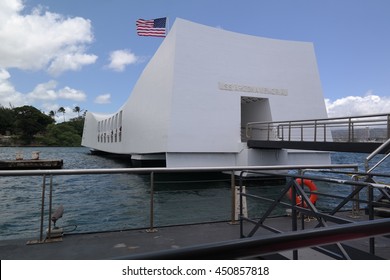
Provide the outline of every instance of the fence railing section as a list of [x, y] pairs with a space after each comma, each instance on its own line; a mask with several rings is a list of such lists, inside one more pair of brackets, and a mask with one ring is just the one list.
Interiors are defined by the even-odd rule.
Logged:
[[[355, 206], [363, 207], [368, 213], [368, 220], [374, 220], [374, 207], [390, 207], [390, 204], [375, 200], [375, 194], [389, 198], [390, 183], [378, 183], [366, 180], [372, 176], [381, 177], [390, 180], [390, 174], [372, 174], [357, 172], [347, 172], [349, 173], [321, 170], [316, 172], [326, 172], [327, 176], [309, 175], [304, 173], [298, 174], [284, 174], [288, 179], [287, 184], [281, 189], [276, 197], [271, 200], [260, 193], [254, 193], [250, 190], [243, 191], [243, 187], [248, 174], [264, 174], [264, 172], [254, 171], [243, 171], [240, 178], [240, 197], [241, 201], [247, 199], [259, 203], [268, 205], [266, 211], [259, 217], [253, 218], [244, 216], [242, 207], [241, 210], [241, 237], [253, 237], [261, 229], [277, 233], [285, 233], [290, 231], [294, 232], [306, 229], [305, 219], [314, 219], [315, 223], [310, 226], [310, 228], [326, 228], [330, 225], [341, 224], [353, 224], [357, 221], [345, 215], [339, 215], [340, 211], [345, 208], [348, 204]], [[269, 218], [273, 212], [278, 207], [289, 209], [292, 220], [290, 229], [282, 228], [269, 224]], [[315, 249], [334, 258], [341, 259], [349, 259], [349, 255], [340, 244], [337, 244], [338, 248], [337, 252], [332, 252], [320, 247], [315, 247]], [[322, 199], [332, 199], [338, 201], [333, 208], [325, 211], [321, 210], [317, 202], [317, 197], [319, 202]], [[317, 185], [333, 185], [337, 187], [332, 193], [325, 192], [324, 189], [309, 187]], [[370, 237], [369, 248], [369, 253], [375, 254], [375, 239]], [[360, 215], [360, 208], [352, 211], [354, 217]], [[293, 251], [293, 258], [298, 259], [297, 251]], [[361, 182], [355, 178], [362, 178]], [[346, 178], [341, 180], [343, 174]], [[286, 200], [287, 196], [291, 200]], [[351, 175], [353, 179], [349, 179]]]
[[[371, 173], [372, 172], [386, 160], [390, 155], [390, 138], [379, 147], [369, 155], [366, 157], [365, 162], [365, 169], [367, 173]], [[370, 168], [369, 164], [372, 159], [380, 153], [384, 153], [385, 154], [375, 165]]]
[[[23, 180], [24, 186], [31, 180], [31, 185], [28, 190], [35, 193], [30, 200], [28, 207], [39, 209], [39, 218], [35, 216], [34, 221], [38, 221], [37, 226], [39, 233], [38, 243], [50, 239], [53, 232], [52, 218], [57, 206], [58, 202], [63, 200], [63, 193], [72, 193], [70, 197], [72, 205], [81, 196], [85, 197], [89, 206], [83, 205], [74, 205], [75, 211], [72, 215], [77, 216], [79, 211], [77, 208], [82, 207], [95, 216], [89, 219], [96, 219], [96, 209], [88, 209], [94, 206], [92, 199], [98, 199], [97, 204], [101, 204], [105, 200], [96, 188], [96, 182], [93, 180], [100, 180], [101, 176], [105, 174], [112, 177], [113, 182], [115, 182], [114, 175], [127, 174], [133, 174], [142, 175], [149, 183], [146, 182], [142, 202], [145, 206], [144, 210], [140, 211], [137, 215], [144, 215], [143, 219], [150, 231], [154, 231], [155, 225], [155, 217], [158, 212], [155, 208], [156, 185], [160, 183], [155, 179], [156, 175], [167, 174], [218, 172], [223, 172], [229, 174], [228, 180], [230, 181], [231, 195], [231, 199], [226, 200], [232, 204], [224, 209], [230, 209], [230, 218], [233, 223], [236, 220], [235, 215], [236, 207], [235, 202], [236, 184], [236, 174], [243, 170], [297, 170], [311, 168], [341, 168], [354, 169], [358, 167], [354, 164], [344, 164], [339, 165], [314, 166], [304, 165], [287, 166], [231, 167], [215, 167], [193, 168], [126, 168], [104, 169], [73, 169], [51, 170], [28, 170], [0, 171], [0, 178], [7, 177], [29, 177]], [[85, 175], [89, 177], [86, 181], [83, 177], [78, 177], [76, 186], [74, 183], [74, 175]], [[25, 220], [25, 213], [9, 213], [9, 215], [20, 216]], [[65, 204], [65, 214], [70, 213]], [[127, 184], [135, 184], [139, 184], [138, 180]], [[41, 189], [40, 194], [37, 191], [35, 185]], [[5, 206], [5, 209], [12, 210], [10, 206]], [[71, 182], [71, 185], [65, 184], [66, 181]], [[32, 209], [25, 209], [24, 211], [28, 212]], [[102, 215], [108, 215], [103, 210]], [[14, 192], [19, 191], [15, 187]], [[18, 209], [24, 209], [21, 205]], [[22, 221], [14, 221], [19, 224]], [[120, 206], [113, 205], [115, 208]], [[103, 226], [102, 231], [106, 230]], [[38, 182], [41, 177], [41, 183]], [[213, 212], [208, 215], [212, 216]], [[118, 193], [117, 189], [114, 193]], [[113, 192], [110, 196], [114, 196]], [[95, 226], [93, 231], [96, 231]], [[123, 229], [122, 227], [116, 230]]]
[[376, 221], [364, 222], [351, 225], [344, 225], [314, 230], [309, 230], [301, 232], [293, 232], [243, 239], [226, 241], [210, 244], [194, 246], [187, 248], [172, 249], [163, 251], [129, 255], [118, 258], [124, 260], [203, 260], [240, 259], [255, 258], [264, 255], [274, 254], [285, 250], [298, 249], [317, 245], [326, 244], [331, 240], [335, 242], [347, 241], [352, 239], [369, 237], [375, 235], [383, 235], [390, 231], [390, 219]]
[[299, 141], [330, 142], [334, 141], [343, 142], [383, 142], [390, 138], [390, 114], [378, 114], [374, 115], [367, 115], [363, 116], [317, 119], [286, 121], [262, 122], [251, 122], [246, 125], [246, 140], [252, 140], [279, 141]]
[[[329, 224], [347, 224], [352, 222], [348, 219], [336, 215], [350, 203], [358, 201], [362, 205], [366, 205], [370, 214], [368, 218], [373, 219], [373, 208], [384, 203], [375, 201], [375, 192], [383, 193], [387, 195], [390, 185], [381, 183], [362, 181], [351, 179], [351, 175], [356, 177], [379, 176], [390, 179], [390, 175], [369, 173], [371, 174], [357, 172], [358, 164], [343, 165], [320, 165], [316, 166], [308, 165], [274, 166], [219, 167], [189, 168], [134, 168], [100, 169], [54, 170], [8, 171], [0, 171], [0, 177], [15, 176], [42, 176], [41, 190], [43, 194], [35, 199], [41, 210], [39, 223], [37, 227], [39, 231], [39, 239], [35, 243], [43, 243], [51, 239], [53, 217], [55, 210], [52, 205], [55, 196], [60, 194], [58, 190], [59, 186], [56, 182], [58, 177], [77, 175], [128, 174], [143, 174], [150, 177], [150, 188], [144, 200], [149, 200], [149, 211], [145, 211], [144, 215], [149, 217], [149, 224], [148, 231], [155, 231], [155, 225], [154, 218], [158, 210], [154, 207], [155, 197], [156, 174], [166, 173], [211, 172], [221, 172], [230, 173], [231, 197], [230, 201], [231, 217], [231, 223], [237, 222], [235, 216], [236, 207], [235, 202], [237, 184], [242, 188], [249, 175], [276, 175], [271, 171], [277, 171], [278, 175], [287, 178], [287, 184], [273, 197], [263, 197], [261, 192], [253, 195], [247, 187], [247, 193], [240, 192], [241, 205], [244, 198], [259, 200], [265, 206], [268, 202], [269, 206], [260, 217], [245, 217], [240, 206], [241, 237], [253, 236], [259, 228], [264, 228], [273, 232], [281, 232], [277, 229], [269, 226], [265, 223], [276, 207], [283, 207], [291, 210], [292, 226], [292, 231], [299, 231], [299, 219], [306, 217], [314, 217], [318, 223], [315, 227], [325, 227]], [[344, 192], [338, 195], [334, 193], [334, 187], [316, 191], [315, 196], [341, 200], [333, 209], [323, 212], [310, 197], [313, 193], [305, 190], [303, 185], [295, 181], [297, 177], [306, 180], [336, 185], [337, 189], [343, 186], [353, 186], [348, 194]], [[315, 170], [315, 172], [329, 172], [324, 176], [310, 176], [306, 174], [306, 170]], [[253, 225], [248, 234], [244, 232], [243, 222]], [[375, 244], [373, 241], [370, 248], [370, 253], [375, 253]], [[342, 249], [339, 258], [349, 258]], [[288, 201], [288, 197], [300, 197], [299, 202], [296, 198]], [[45, 237], [44, 232], [45, 226], [49, 227]], [[368, 195], [357, 196], [357, 194], [363, 194], [365, 190]], [[340, 179], [340, 175], [347, 176], [347, 179]], [[241, 172], [238, 183], [236, 175]], [[300, 228], [304, 229], [304, 224], [302, 220]], [[329, 173], [338, 175], [333, 178]], [[212, 211], [208, 215], [213, 216]], [[285, 174], [280, 172], [284, 170]], [[80, 189], [84, 188], [80, 185]]]

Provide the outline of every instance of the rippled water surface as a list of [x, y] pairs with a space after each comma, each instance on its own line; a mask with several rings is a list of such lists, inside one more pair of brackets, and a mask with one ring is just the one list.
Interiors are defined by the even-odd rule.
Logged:
[[[150, 219], [150, 175], [122, 174], [103, 174], [101, 175], [87, 175], [53, 176], [53, 210], [62, 204], [65, 210], [63, 218], [58, 221], [58, 225], [65, 228], [65, 231], [72, 231], [77, 226], [76, 232], [85, 232], [117, 230], [132, 228], [148, 227]], [[219, 220], [229, 220], [230, 184], [223, 178], [218, 178], [211, 183], [195, 178], [193, 182], [184, 184], [180, 178], [166, 177], [160, 182], [156, 175], [156, 189], [154, 203], [155, 212], [154, 221], [156, 225]], [[22, 177], [0, 177], [0, 239], [5, 239], [35, 236], [39, 234], [41, 204], [43, 177], [24, 176]], [[25, 159], [30, 157], [32, 151], [39, 150], [41, 159], [64, 159], [64, 169], [95, 168], [114, 168], [131, 167], [129, 162], [116, 160], [90, 154], [87, 148], [1, 148], [0, 159], [15, 159], [16, 153], [22, 151]], [[49, 199], [48, 191], [50, 178], [46, 178], [46, 189], [45, 200], [47, 206]], [[49, 209], [46, 205], [45, 213], [46, 217]], [[45, 218], [45, 229], [49, 219]]]
[[[148, 227], [150, 219], [150, 175], [121, 174], [103, 175], [87, 175], [53, 176], [53, 208], [63, 205], [65, 210], [63, 218], [58, 221], [58, 225], [64, 228], [65, 232], [87, 232], [117, 230], [135, 228]], [[207, 221], [226, 220], [231, 219], [231, 194], [229, 176], [215, 175], [207, 175], [207, 178], [185, 174], [156, 176], [156, 180], [154, 203], [154, 226]], [[23, 176], [21, 177], [0, 177], [0, 239], [27, 238], [35, 238], [39, 236], [40, 218], [43, 178], [39, 177]], [[29, 158], [32, 151], [40, 151], [40, 159], [64, 159], [64, 169], [97, 168], [115, 168], [130, 167], [129, 162], [116, 160], [90, 154], [87, 148], [4, 148], [0, 149], [0, 159], [14, 159], [17, 152], [23, 152], [24, 158]], [[363, 164], [365, 155], [336, 153], [331, 155], [333, 163], [358, 163]], [[264, 195], [272, 197], [278, 194], [280, 187], [271, 185], [256, 190]], [[48, 206], [49, 196], [46, 190], [45, 197], [46, 204], [45, 212], [44, 229], [48, 224]], [[260, 213], [263, 206], [259, 205], [254, 206], [248, 205], [250, 213]], [[331, 202], [325, 200], [320, 202], [320, 207], [327, 207]], [[379, 170], [387, 172], [388, 165]], [[46, 189], [49, 184], [49, 178], [46, 178]], [[335, 188], [336, 192], [343, 191]], [[184, 183], [184, 179], [191, 182]], [[328, 187], [320, 185], [319, 188]]]

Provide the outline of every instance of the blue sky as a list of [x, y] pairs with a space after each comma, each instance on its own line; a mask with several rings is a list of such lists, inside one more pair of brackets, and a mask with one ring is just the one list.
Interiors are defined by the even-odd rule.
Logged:
[[113, 0], [109, 1], [91, 0], [68, 0], [64, 1], [42, 0], [0, 0], [0, 105], [6, 107], [11, 106], [32, 105], [45, 112], [56, 110], [61, 106], [65, 107], [67, 119], [76, 115], [71, 110], [76, 106], [92, 112], [113, 113], [127, 100], [138, 77], [163, 40], [162, 38], [136, 36], [135, 21], [139, 18], [150, 19], [168, 16], [170, 27], [177, 17], [226, 30], [258, 36], [278, 39], [313, 42], [315, 48], [324, 96], [330, 116], [339, 116], [382, 113], [390, 113], [390, 0], [259, 0], [199, 0], [195, 1], [173, 0]]

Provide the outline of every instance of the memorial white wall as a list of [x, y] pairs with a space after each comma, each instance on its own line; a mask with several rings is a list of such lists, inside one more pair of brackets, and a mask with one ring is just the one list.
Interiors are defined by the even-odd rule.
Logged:
[[[288, 163], [288, 152], [270, 151], [265, 152], [248, 150], [242, 140], [242, 126], [248, 121], [271, 121], [326, 118], [326, 110], [314, 50], [313, 43], [269, 39], [231, 32], [194, 23], [181, 19], [177, 19], [158, 50], [145, 68], [133, 89], [127, 102], [117, 112], [105, 116], [87, 113], [82, 145], [104, 151], [123, 154], [165, 154], [168, 166], [211, 166], [273, 164], [277, 163], [284, 164]], [[314, 153], [308, 157], [308, 163], [324, 163], [330, 158], [323, 154]], [[100, 124], [107, 120], [112, 120], [102, 128]], [[122, 114], [121, 127], [119, 127], [119, 114]]]

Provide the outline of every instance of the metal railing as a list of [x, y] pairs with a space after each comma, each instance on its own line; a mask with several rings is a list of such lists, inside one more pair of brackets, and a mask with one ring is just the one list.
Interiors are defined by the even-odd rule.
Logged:
[[[390, 155], [390, 138], [379, 147], [369, 155], [366, 157], [365, 162], [365, 169], [367, 173], [371, 173], [373, 171], [387, 159]], [[370, 168], [369, 166], [369, 162], [376, 156], [380, 153], [382, 153], [384, 151], [385, 156], [381, 157], [383, 158], [377, 162], [374, 166]]]
[[294, 250], [311, 246], [315, 246], [322, 245], [368, 237], [376, 235], [382, 235], [390, 232], [390, 219], [383, 220], [357, 223], [352, 225], [344, 225], [313, 230], [307, 230], [299, 232], [293, 232], [277, 234], [270, 237], [257, 237], [233, 240], [194, 246], [184, 248], [167, 250], [156, 252], [123, 256], [117, 259], [126, 260], [200, 260], [242, 259], [253, 258], [288, 250]]
[[[373, 171], [386, 161], [385, 160], [389, 158], [390, 154], [390, 138], [369, 155], [365, 158], [365, 169], [368, 176], [364, 180], [373, 184], [378, 184], [374, 176]], [[381, 207], [383, 202], [387, 202], [385, 207], [389, 207], [390, 197], [390, 187], [385, 190], [381, 191], [381, 195], [377, 197], [375, 203]], [[380, 160], [370, 168], [369, 164], [371, 160], [373, 160], [379, 153], [385, 153]], [[368, 197], [373, 199], [373, 188], [369, 186], [368, 191]], [[374, 206], [371, 208], [369, 208], [369, 216], [372, 220], [374, 216]], [[375, 241], [374, 238], [370, 238], [369, 242], [371, 248], [374, 248]]]
[[[53, 207], [53, 198], [55, 194], [54, 189], [56, 185], [56, 178], [61, 176], [82, 175], [115, 174], [147, 174], [150, 178], [149, 222], [148, 231], [155, 231], [155, 223], [154, 218], [156, 213], [154, 206], [155, 200], [154, 196], [155, 192], [155, 175], [160, 173], [203, 172], [221, 172], [230, 173], [231, 197], [231, 223], [236, 222], [235, 217], [235, 204], [236, 174], [241, 171], [246, 170], [260, 171], [281, 170], [302, 170], [310, 168], [313, 169], [322, 169], [326, 168], [333, 169], [356, 169], [358, 165], [352, 164], [339, 164], [337, 165], [293, 165], [271, 166], [260, 166], [256, 167], [252, 166], [232, 167], [214, 167], [192, 168], [126, 168], [104, 169], [87, 169], [41, 170], [5, 171], [0, 171], [0, 177], [19, 176], [37, 176], [42, 177], [41, 192], [40, 201], [36, 203], [40, 204], [39, 239], [34, 243], [41, 243], [45, 242], [51, 238], [52, 228], [52, 216], [54, 212]], [[44, 235], [44, 225], [46, 220], [48, 229], [46, 238]], [[48, 195], [49, 201], [45, 201]]]
[[[374, 200], [374, 189], [380, 194], [386, 195], [390, 189], [390, 184], [379, 184], [374, 182], [366, 181], [360, 182], [352, 179], [341, 179], [330, 175], [323, 177], [311, 175], [293, 174], [284, 174], [289, 180], [274, 199], [270, 199], [258, 194], [251, 194], [246, 187], [246, 192], [243, 192], [243, 187], [245, 180], [246, 174], [265, 174], [267, 173], [256, 171], [242, 171], [240, 178], [240, 196], [241, 202], [245, 199], [251, 199], [263, 203], [267, 203], [269, 206], [265, 212], [260, 217], [255, 219], [243, 216], [243, 209], [241, 206], [241, 237], [253, 237], [261, 229], [281, 234], [286, 233], [286, 229], [279, 229], [266, 223], [272, 212], [278, 207], [290, 209], [292, 220], [290, 231], [294, 232], [299, 231], [299, 224], [302, 230], [306, 228], [304, 219], [309, 218], [315, 219], [316, 223], [312, 228], [326, 228], [331, 224], [355, 224], [354, 220], [343, 216], [337, 215], [348, 203], [355, 202], [366, 205], [369, 220], [374, 220], [374, 207], [379, 206], [390, 206], [387, 204]], [[352, 186], [349, 193], [344, 196], [321, 192], [320, 190], [308, 191], [304, 189], [306, 179], [318, 183], [335, 184], [341, 186]], [[310, 199], [311, 195], [326, 198], [338, 199], [339, 203], [332, 209], [325, 212], [320, 210], [316, 205], [315, 201]], [[348, 259], [350, 255], [338, 243], [339, 253], [330, 252], [320, 247], [315, 247], [315, 249], [332, 257], [342, 259]], [[369, 177], [373, 175], [388, 178], [390, 178], [390, 174], [370, 174], [362, 172], [350, 172], [346, 173], [342, 172], [335, 172], [336, 176], [344, 175], [347, 177]], [[375, 254], [375, 239], [370, 237], [369, 248], [369, 254]], [[245, 235], [244, 222], [254, 225]], [[362, 199], [359, 194], [367, 191], [368, 194], [366, 199]], [[288, 203], [285, 198], [289, 194], [293, 198], [298, 197], [301, 199], [291, 199]], [[298, 260], [298, 253], [294, 250], [293, 258]], [[301, 179], [302, 184], [296, 181], [297, 178]], [[333, 171], [326, 171], [330, 174]]]
[[[364, 238], [374, 240], [374, 236], [387, 235], [390, 231], [390, 219], [386, 218], [374, 220], [370, 217], [367, 221], [355, 221], [343, 216], [336, 216], [340, 209], [350, 201], [356, 200], [356, 193], [361, 192], [367, 188], [375, 188], [382, 190], [389, 188], [389, 185], [377, 184], [332, 178], [285, 174], [291, 179], [278, 196], [273, 199], [262, 197], [241, 191], [240, 198], [255, 198], [271, 205], [264, 215], [256, 220], [244, 216], [241, 209], [241, 218], [240, 223], [242, 232], [244, 221], [255, 225], [251, 232], [246, 236], [241, 233], [244, 238], [214, 243], [210, 243], [155, 252], [128, 255], [120, 257], [119, 259], [197, 259], [236, 259], [257, 258], [285, 251], [292, 250], [294, 259], [298, 259], [298, 249], [311, 248], [336, 259], [350, 259], [350, 252], [340, 242]], [[333, 209], [327, 212], [322, 212], [310, 201], [308, 193], [304, 191], [302, 187], [294, 181], [295, 177], [317, 180], [315, 182], [325, 182], [344, 186], [351, 185], [355, 187], [347, 197], [317, 192], [318, 195], [329, 196], [340, 199], [340, 203]], [[281, 205], [292, 210], [291, 221], [292, 231], [283, 231], [264, 224], [269, 214], [277, 205]], [[282, 199], [290, 188], [294, 190], [294, 194], [303, 196], [302, 205], [295, 204], [295, 201], [287, 204]], [[340, 174], [350, 177], [350, 172], [326, 170], [302, 170], [302, 173], [311, 172], [322, 172]], [[352, 251], [354, 255], [360, 254], [361, 259], [369, 256], [365, 254], [375, 254], [375, 243], [369, 243], [369, 253]], [[264, 172], [247, 170], [242, 172], [240, 179], [240, 188], [247, 179], [242, 174], [269, 174]], [[253, 235], [260, 227], [279, 234], [271, 235]], [[318, 223], [310, 228], [306, 226], [304, 220], [308, 217], [315, 218]], [[371, 210], [375, 203], [369, 196], [368, 200], [363, 200]], [[363, 172], [351, 172], [356, 176], [368, 175]], [[337, 244], [334, 248], [330, 249], [324, 245]], [[390, 178], [389, 174], [374, 174], [376, 175]], [[301, 219], [301, 229], [299, 229], [299, 219]], [[303, 203], [309, 205], [304, 208]]]
[[[240, 199], [246, 198], [257, 199], [270, 204], [261, 217], [251, 218], [245, 218], [241, 209], [240, 221], [243, 230], [243, 223], [255, 225], [247, 236], [241, 230], [241, 235], [246, 238], [242, 241], [231, 241], [232, 245], [226, 244], [218, 249], [221, 244], [206, 245], [195, 248], [186, 249], [184, 253], [193, 258], [199, 249], [200, 256], [210, 248], [221, 250], [236, 248], [235, 255], [231, 258], [240, 257], [249, 243], [255, 246], [253, 251], [247, 251], [246, 256], [266, 254], [273, 251], [294, 250], [304, 247], [313, 246], [321, 250], [317, 245], [385, 233], [389, 232], [389, 221], [379, 222], [371, 221], [361, 224], [357, 224], [350, 220], [336, 215], [347, 203], [357, 201], [366, 204], [369, 212], [369, 219], [373, 219], [373, 207], [381, 204], [374, 200], [374, 189], [380, 191], [389, 189], [389, 185], [367, 182], [361, 182], [348, 179], [333, 178], [329, 175], [324, 177], [304, 175], [308, 170], [318, 172], [327, 172], [349, 176], [367, 176], [365, 172], [357, 172], [357, 164], [323, 165], [315, 166], [309, 165], [273, 166], [218, 167], [190, 168], [134, 168], [100, 169], [54, 170], [8, 171], [0, 171], [0, 177], [7, 176], [42, 176], [42, 188], [40, 230], [39, 244], [50, 240], [52, 210], [55, 182], [58, 176], [97, 174], [147, 174], [150, 178], [150, 198], [149, 213], [144, 213], [150, 216], [148, 231], [155, 231], [154, 219], [155, 213], [154, 203], [155, 175], [160, 173], [201, 172], [223, 172], [230, 173], [231, 194], [234, 198], [237, 183], [236, 173], [241, 172], [239, 182], [240, 188], [247, 179], [246, 175], [276, 175], [272, 171], [294, 171], [298, 174], [277, 174], [290, 179], [274, 199], [254, 195], [249, 192], [240, 194]], [[294, 182], [296, 177], [339, 185], [354, 186], [348, 195], [343, 196], [332, 193], [326, 193], [316, 192], [319, 196], [335, 198], [341, 201], [337, 206], [325, 213], [320, 210], [310, 200], [310, 196], [301, 185]], [[291, 209], [292, 232], [283, 232], [265, 224], [273, 209], [278, 206]], [[260, 228], [281, 233], [279, 237], [261, 238], [255, 237], [254, 233]], [[285, 202], [286, 193], [291, 189], [293, 190], [292, 197], [300, 195], [303, 203], [308, 206], [297, 205], [295, 201]], [[304, 217], [315, 217], [318, 225], [309, 230], [305, 229]], [[365, 199], [356, 198], [356, 195], [369, 188], [369, 196]], [[340, 247], [340, 253], [332, 255], [337, 258], [348, 258], [348, 254]], [[234, 200], [232, 199], [231, 212], [231, 222], [236, 222], [234, 214], [235, 209]], [[48, 236], [44, 238], [43, 233], [44, 222], [48, 220]], [[301, 242], [303, 236], [310, 236], [313, 243]], [[369, 176], [380, 176], [390, 178], [390, 175], [369, 173]], [[375, 242], [370, 245], [370, 253], [375, 254]], [[352, 229], [360, 229], [359, 234], [351, 233]], [[346, 224], [341, 226], [332, 227], [327, 224]], [[301, 219], [301, 229], [306, 231], [299, 231], [299, 219]], [[49, 191], [49, 202], [44, 201]], [[350, 168], [355, 171], [343, 171]], [[324, 242], [324, 236], [330, 237]], [[245, 240], [249, 237], [255, 239]], [[296, 253], [293, 258], [298, 258]], [[267, 247], [263, 246], [273, 243]], [[283, 239], [285, 243], [280, 243]]]
[[383, 142], [390, 138], [390, 114], [376, 114], [372, 115], [368, 115], [349, 117], [330, 118], [286, 121], [262, 122], [251, 122], [246, 125], [246, 138], [250, 140], [283, 141], [299, 141], [330, 142], [334, 141], [343, 142], [363, 142], [368, 141]]

